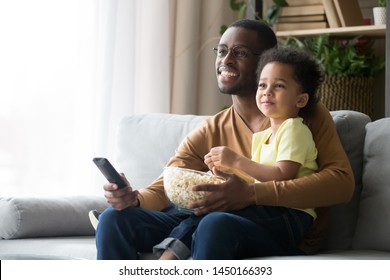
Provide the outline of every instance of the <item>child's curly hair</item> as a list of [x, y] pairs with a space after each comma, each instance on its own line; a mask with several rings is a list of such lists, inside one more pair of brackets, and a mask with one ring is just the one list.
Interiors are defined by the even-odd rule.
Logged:
[[319, 97], [317, 91], [323, 80], [323, 74], [319, 62], [309, 53], [303, 50], [292, 48], [273, 48], [263, 52], [258, 63], [257, 74], [257, 81], [259, 81], [261, 72], [265, 65], [272, 62], [276, 62], [293, 66], [294, 78], [301, 86], [303, 92], [308, 93], [309, 97], [307, 105], [299, 110], [299, 116], [304, 117], [308, 115], [312, 109], [314, 104], [318, 103]]

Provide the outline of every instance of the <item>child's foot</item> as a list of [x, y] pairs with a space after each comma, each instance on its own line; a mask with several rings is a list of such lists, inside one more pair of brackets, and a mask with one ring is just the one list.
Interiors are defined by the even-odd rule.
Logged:
[[99, 221], [98, 219], [100, 214], [101, 213], [96, 210], [91, 210], [89, 213], [89, 218], [91, 223], [95, 230], [96, 231]]

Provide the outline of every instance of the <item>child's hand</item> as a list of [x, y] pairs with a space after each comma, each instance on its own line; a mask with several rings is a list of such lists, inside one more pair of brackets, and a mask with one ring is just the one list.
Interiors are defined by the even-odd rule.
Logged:
[[209, 153], [205, 155], [204, 158], [204, 162], [208, 167], [211, 170], [213, 170], [214, 166], [214, 164], [212, 160], [211, 155], [210, 153]]
[[209, 153], [204, 157], [206, 158], [207, 156], [207, 164], [205, 159], [205, 163], [209, 166], [210, 170], [215, 167], [219, 169], [220, 170], [227, 170], [234, 167], [235, 160], [237, 160], [239, 156], [239, 155], [229, 148], [225, 146], [219, 146], [211, 149]]

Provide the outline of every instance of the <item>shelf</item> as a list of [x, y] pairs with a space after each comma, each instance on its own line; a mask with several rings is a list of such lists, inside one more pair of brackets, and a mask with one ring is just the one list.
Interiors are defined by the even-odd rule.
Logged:
[[385, 38], [386, 34], [386, 25], [367, 25], [365, 26], [360, 26], [342, 27], [336, 28], [314, 29], [306, 30], [284, 31], [280, 31], [276, 32], [276, 37], [281, 37], [296, 36], [294, 37], [313, 36], [323, 34], [330, 34], [331, 36], [344, 37], [359, 36], [380, 37]]

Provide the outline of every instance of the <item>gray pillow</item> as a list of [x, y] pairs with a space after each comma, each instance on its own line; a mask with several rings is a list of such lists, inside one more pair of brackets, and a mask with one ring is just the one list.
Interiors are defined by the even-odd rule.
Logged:
[[359, 216], [353, 243], [353, 249], [362, 249], [383, 250], [390, 251], [390, 202], [390, 174], [389, 170], [390, 154], [390, 118], [384, 118], [368, 124], [366, 127], [366, 135], [364, 149], [363, 186], [359, 207]]
[[94, 235], [95, 232], [89, 220], [88, 213], [91, 210], [96, 209], [100, 211], [104, 210], [108, 205], [103, 197], [85, 196], [79, 196], [75, 197], [49, 198], [11, 197], [0, 198], [0, 239], [14, 239], [19, 238], [64, 236], [83, 235]]
[[352, 199], [349, 203], [336, 205], [329, 208], [329, 221], [328, 236], [324, 245], [324, 249], [329, 250], [333, 250], [350, 249], [352, 245], [352, 239], [356, 224], [359, 198], [362, 186], [361, 178], [362, 174], [363, 156], [363, 151], [365, 135], [365, 125], [371, 121], [369, 117], [363, 113], [352, 111], [341, 110], [339, 111], [332, 111], [331, 113], [335, 123], [337, 131], [344, 149], [349, 159], [354, 174], [356, 186], [354, 194]]

